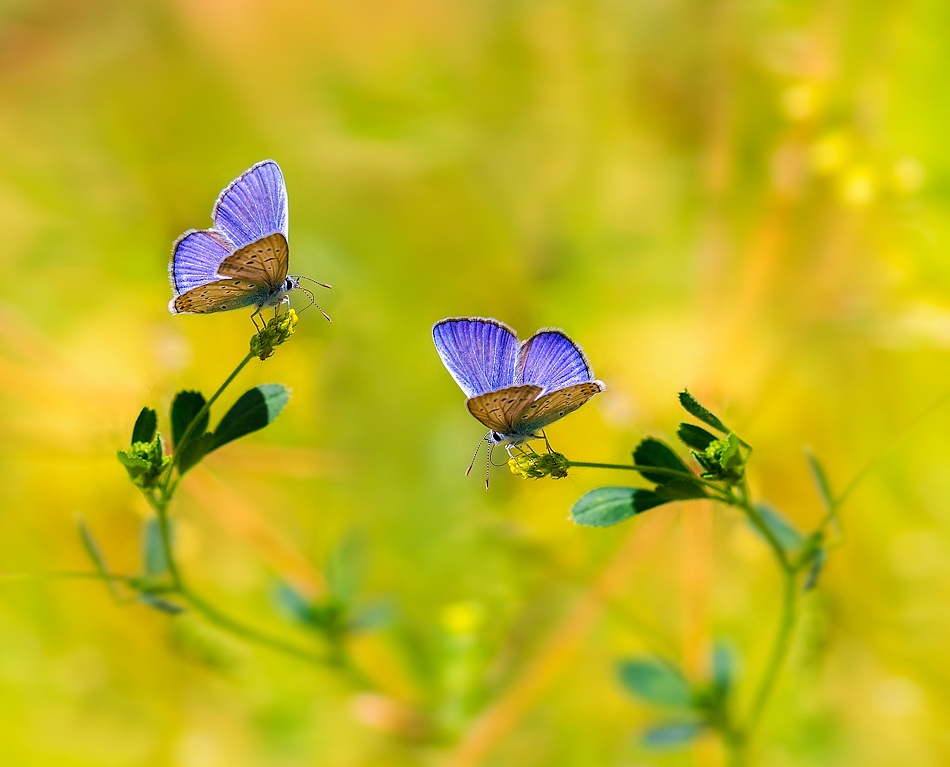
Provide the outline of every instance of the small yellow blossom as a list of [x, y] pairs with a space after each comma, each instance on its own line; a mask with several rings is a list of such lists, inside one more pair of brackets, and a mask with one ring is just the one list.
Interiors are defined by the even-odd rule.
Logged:
[[286, 313], [278, 315], [271, 319], [261, 331], [250, 338], [250, 351], [263, 361], [274, 354], [276, 347], [284, 343], [294, 334], [298, 321], [297, 313], [293, 309], [289, 309]]
[[564, 455], [555, 452], [543, 453], [528, 452], [513, 454], [507, 463], [512, 473], [527, 479], [536, 479], [549, 476], [555, 479], [566, 477], [569, 462]]

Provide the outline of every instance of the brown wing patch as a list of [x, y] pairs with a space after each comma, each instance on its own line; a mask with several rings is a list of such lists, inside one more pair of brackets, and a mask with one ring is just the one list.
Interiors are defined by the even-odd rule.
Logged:
[[223, 260], [217, 270], [220, 275], [245, 279], [264, 284], [272, 291], [281, 286], [287, 276], [289, 261], [289, 248], [286, 238], [280, 233], [274, 233], [252, 243], [236, 251]]
[[174, 313], [211, 313], [244, 307], [257, 303], [263, 288], [261, 283], [239, 278], [228, 278], [194, 288], [176, 297], [172, 303]]
[[475, 418], [489, 429], [502, 434], [511, 433], [513, 424], [520, 420], [521, 415], [542, 391], [541, 387], [530, 385], [521, 385], [487, 393], [468, 399], [467, 404], [468, 409]]
[[580, 407], [596, 394], [604, 390], [604, 384], [599, 381], [591, 381], [570, 386], [557, 390], [539, 398], [526, 407], [517, 420], [517, 424], [530, 424], [532, 430], [540, 429], [557, 420]]

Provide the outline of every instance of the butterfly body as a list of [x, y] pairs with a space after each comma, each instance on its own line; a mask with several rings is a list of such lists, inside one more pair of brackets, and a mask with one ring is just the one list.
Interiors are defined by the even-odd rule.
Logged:
[[453, 378], [467, 396], [466, 404], [470, 413], [490, 430], [484, 439], [491, 446], [503, 443], [508, 450], [529, 440], [544, 437], [543, 429], [581, 406], [606, 387], [595, 379], [583, 351], [561, 330], [550, 328], [540, 330], [524, 342], [519, 342], [513, 330], [495, 319], [474, 317], [444, 319], [433, 326], [433, 339], [440, 357]]
[[313, 301], [313, 296], [299, 285], [301, 277], [288, 274], [289, 262], [287, 196], [282, 174], [276, 162], [265, 160], [253, 166], [224, 189], [215, 204], [212, 213], [214, 227], [206, 230], [188, 230], [176, 240], [169, 268], [169, 276], [174, 295], [169, 304], [171, 313], [212, 313], [253, 306], [252, 321], [266, 307], [276, 307], [289, 302], [288, 294], [295, 289], [305, 290]]

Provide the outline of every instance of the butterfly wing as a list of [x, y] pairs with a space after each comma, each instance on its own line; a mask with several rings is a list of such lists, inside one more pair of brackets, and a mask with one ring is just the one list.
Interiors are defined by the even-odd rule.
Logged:
[[244, 279], [230, 277], [225, 279], [198, 286], [173, 298], [169, 304], [169, 309], [173, 314], [188, 313], [214, 313], [259, 304], [269, 290], [260, 283]]
[[532, 434], [579, 408], [597, 393], [605, 390], [604, 383], [595, 380], [571, 385], [544, 395], [527, 405], [512, 426], [514, 432], [520, 434]]
[[540, 386], [522, 385], [502, 389], [485, 393], [468, 399], [466, 404], [472, 415], [480, 422], [491, 430], [507, 436], [512, 434], [523, 413], [542, 392]]
[[538, 332], [522, 344], [519, 350], [517, 373], [515, 382], [540, 386], [546, 393], [594, 380], [593, 374], [583, 351], [562, 331], [555, 329], [546, 329]]
[[219, 265], [234, 249], [221, 234], [215, 230], [190, 230], [178, 238], [174, 244], [172, 259], [169, 265], [169, 278], [172, 288], [177, 295], [197, 287], [221, 279], [217, 271]]
[[438, 354], [453, 378], [470, 400], [490, 392], [496, 393], [513, 385], [518, 351], [518, 343], [514, 332], [507, 326], [495, 320], [482, 318], [449, 318], [436, 323], [433, 329], [433, 338]]
[[282, 286], [287, 275], [288, 269], [289, 252], [287, 240], [282, 233], [273, 233], [238, 250], [224, 259], [218, 267], [218, 272], [221, 276], [240, 278], [266, 285], [271, 292]]
[[254, 165], [223, 190], [215, 204], [212, 214], [215, 228], [221, 231], [233, 244], [236, 250], [275, 233], [279, 233], [288, 239], [288, 217], [287, 194], [281, 170], [273, 160], [265, 160]]

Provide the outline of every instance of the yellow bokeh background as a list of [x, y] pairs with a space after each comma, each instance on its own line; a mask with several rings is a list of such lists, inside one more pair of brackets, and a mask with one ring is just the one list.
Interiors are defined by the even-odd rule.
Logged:
[[[0, 223], [4, 269], [0, 305], [0, 764], [73, 767], [363, 765], [720, 765], [724, 758], [714, 738], [661, 755], [641, 748], [636, 735], [659, 715], [621, 692], [614, 664], [627, 654], [664, 653], [702, 680], [713, 640], [726, 641], [739, 656], [738, 704], [761, 671], [777, 615], [779, 578], [766, 550], [733, 512], [699, 503], [667, 505], [614, 529], [576, 528], [566, 517], [584, 491], [631, 477], [577, 469], [566, 480], [528, 482], [495, 468], [490, 493], [463, 472], [482, 433], [432, 347], [431, 324], [451, 315], [497, 316], [525, 337], [541, 326], [561, 326], [583, 346], [607, 391], [548, 431], [554, 447], [576, 461], [624, 462], [643, 435], [675, 441], [678, 391], [687, 386], [753, 445], [752, 490], [805, 529], [823, 515], [802, 451], [810, 445], [839, 491], [873, 461], [841, 512], [845, 536], [803, 609], [790, 660], [756, 742], [756, 763], [774, 765], [941, 765], [950, 760], [950, 719], [948, 457], [950, 289], [945, 31], [950, 11], [936, 0], [900, 4], [511, 0], [500, 2], [238, 0], [83, 2], [7, 0], [0, 9]], [[377, 690], [360, 694], [338, 675], [236, 640], [191, 614], [172, 618], [140, 603], [117, 605], [101, 583], [52, 576], [91, 570], [75, 526], [81, 515], [116, 573], [138, 573], [145, 504], [115, 458], [143, 404], [166, 413], [176, 390], [212, 392], [243, 357], [252, 328], [244, 311], [204, 317], [168, 315], [170, 245], [184, 229], [206, 227], [218, 191], [253, 163], [270, 156], [282, 166], [290, 199], [291, 270], [334, 285], [317, 296], [334, 323], [306, 310], [292, 342], [244, 371], [221, 405], [258, 383], [282, 382], [293, 390], [289, 406], [270, 428], [219, 450], [184, 480], [174, 506], [179, 558], [194, 587], [222, 609], [290, 641], [321, 646], [275, 605], [275, 585], [286, 581], [313, 598], [325, 593], [325, 564], [342, 540], [357, 540], [366, 563], [359, 599], [389, 604], [390, 622], [353, 640], [353, 659]]]

